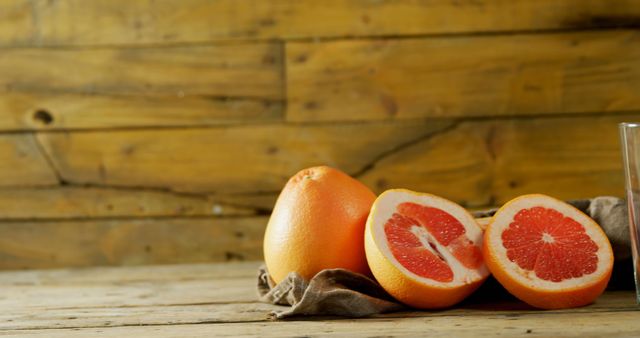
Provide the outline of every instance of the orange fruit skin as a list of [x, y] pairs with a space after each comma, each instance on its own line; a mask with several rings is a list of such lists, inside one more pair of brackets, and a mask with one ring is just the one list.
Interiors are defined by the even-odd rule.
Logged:
[[267, 269], [275, 282], [280, 282], [291, 272], [295, 272], [307, 280], [323, 269], [342, 268], [363, 274], [370, 274], [364, 251], [364, 230], [369, 211], [376, 197], [372, 191], [359, 181], [340, 171], [326, 166], [307, 168], [299, 172], [288, 181], [278, 198], [267, 226], [264, 238], [264, 256]]
[[[489, 239], [492, 229], [491, 222], [485, 231], [484, 236], [483, 254], [486, 265], [491, 273], [506, 290], [519, 299], [532, 306], [543, 309], [560, 309], [584, 306], [593, 303], [598, 296], [603, 293], [608, 283], [611, 276], [612, 270], [608, 270], [604, 277], [589, 284], [578, 287], [552, 291], [548, 290], [539, 290], [535, 288], [522, 285], [512, 277], [508, 275], [501, 265], [494, 251], [491, 246], [486, 244], [490, 243]], [[613, 266], [613, 255], [611, 255], [610, 265]], [[511, 202], [507, 202], [502, 208], [508, 207]], [[535, 195], [525, 195], [517, 198], [521, 198]], [[604, 232], [598, 227], [605, 237]]]
[[560, 309], [584, 306], [591, 303], [605, 290], [611, 275], [611, 271], [609, 271], [605, 278], [598, 281], [586, 287], [582, 288], [565, 289], [551, 292], [549, 291], [540, 291], [530, 288], [525, 287], [518, 283], [501, 269], [499, 268], [499, 264], [495, 259], [487, 246], [483, 246], [483, 252], [485, 259], [485, 263], [493, 275], [506, 290], [519, 299], [532, 306], [543, 309]]
[[409, 306], [421, 309], [434, 309], [447, 308], [460, 302], [474, 292], [484, 281], [484, 279], [458, 287], [452, 288], [442, 288], [421, 283], [404, 274], [387, 259], [378, 248], [374, 241], [370, 225], [367, 225], [365, 232], [365, 249], [370, 268], [375, 278], [388, 293], [399, 301]]

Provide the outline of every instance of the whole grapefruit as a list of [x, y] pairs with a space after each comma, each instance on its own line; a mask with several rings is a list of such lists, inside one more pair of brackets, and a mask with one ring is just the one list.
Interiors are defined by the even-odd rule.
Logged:
[[323, 269], [336, 268], [343, 268], [363, 274], [369, 274], [364, 247], [364, 233], [366, 221], [371, 207], [376, 197], [372, 191], [359, 181], [336, 169], [325, 166], [320, 166], [302, 170], [289, 179], [278, 198], [267, 226], [264, 238], [264, 256], [267, 269], [275, 282], [280, 282], [291, 272], [296, 272], [307, 280]]

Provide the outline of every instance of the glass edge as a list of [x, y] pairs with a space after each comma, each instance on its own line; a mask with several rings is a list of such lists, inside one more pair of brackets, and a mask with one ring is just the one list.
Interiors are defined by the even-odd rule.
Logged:
[[640, 128], [640, 122], [622, 122], [617, 125], [621, 128]]

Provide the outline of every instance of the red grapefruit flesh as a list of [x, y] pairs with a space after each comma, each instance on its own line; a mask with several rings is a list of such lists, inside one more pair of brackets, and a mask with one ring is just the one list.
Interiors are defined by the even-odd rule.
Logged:
[[406, 304], [420, 308], [437, 308], [450, 306], [462, 300], [478, 287], [488, 275], [488, 271], [484, 265], [481, 252], [482, 232], [468, 212], [455, 203], [433, 195], [416, 193], [407, 190], [395, 189], [383, 193], [374, 203], [367, 224], [365, 239], [365, 247], [370, 268], [378, 281], [390, 294]]
[[535, 307], [552, 309], [580, 306], [593, 302], [604, 290], [610, 277], [613, 264], [613, 255], [609, 241], [599, 226], [589, 217], [568, 204], [544, 195], [525, 195], [506, 203], [496, 214], [486, 229], [485, 236], [484, 256], [489, 268], [498, 281], [509, 291], [517, 297]]

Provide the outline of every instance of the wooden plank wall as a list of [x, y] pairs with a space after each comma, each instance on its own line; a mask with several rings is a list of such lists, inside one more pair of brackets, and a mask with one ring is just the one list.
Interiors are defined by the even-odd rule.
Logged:
[[0, 269], [261, 259], [261, 237], [276, 196], [288, 177], [303, 167], [322, 164], [338, 167], [360, 179], [377, 192], [396, 186], [439, 194], [472, 208], [498, 205], [521, 193], [540, 192], [567, 199], [604, 195], [622, 195], [622, 176], [616, 123], [640, 119], [640, 0], [409, 0], [387, 1], [355, 0], [172, 0], [150, 1], [99, 0], [8, 0], [0, 2]]

